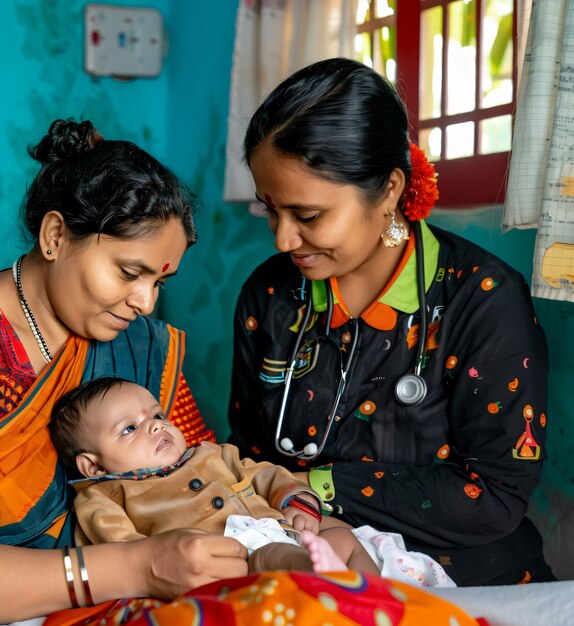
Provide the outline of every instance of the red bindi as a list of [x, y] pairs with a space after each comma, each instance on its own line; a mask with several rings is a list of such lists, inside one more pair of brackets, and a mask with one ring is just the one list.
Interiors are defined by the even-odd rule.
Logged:
[[264, 197], [265, 202], [270, 208], [274, 209], [276, 208], [271, 197], [267, 194], [265, 194]]
[[162, 271], [163, 272], [165, 272], [169, 267], [170, 263], [167, 263], [163, 266]]

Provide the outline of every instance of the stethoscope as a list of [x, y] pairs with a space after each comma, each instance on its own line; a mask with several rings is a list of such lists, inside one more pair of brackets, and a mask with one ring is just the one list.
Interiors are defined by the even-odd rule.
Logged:
[[[275, 435], [275, 447], [282, 454], [289, 457], [297, 457], [306, 461], [314, 460], [321, 454], [325, 446], [333, 424], [338, 418], [336, 412], [345, 387], [359, 338], [359, 326], [354, 319], [354, 330], [345, 365], [342, 371], [334, 402], [327, 418], [327, 426], [319, 444], [311, 442], [299, 450], [295, 450], [293, 441], [288, 437], [281, 437], [282, 430], [293, 374], [300, 359], [299, 355], [303, 339], [313, 307], [312, 300], [312, 290], [309, 288], [306, 303], [305, 315], [300, 327], [285, 377], [284, 388]], [[420, 313], [419, 338], [415, 366], [412, 373], [405, 373], [396, 382], [394, 391], [397, 401], [404, 406], [413, 406], [419, 404], [427, 395], [427, 385], [421, 374], [424, 362], [425, 342], [427, 331], [427, 316], [425, 292], [424, 255], [420, 222], [411, 222], [415, 237], [417, 290]], [[328, 299], [325, 336], [329, 336], [333, 307], [333, 298], [329, 281], [325, 280]]]

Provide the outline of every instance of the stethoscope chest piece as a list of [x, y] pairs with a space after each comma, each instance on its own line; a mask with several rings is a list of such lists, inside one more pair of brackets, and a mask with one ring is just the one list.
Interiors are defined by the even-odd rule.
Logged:
[[425, 381], [420, 375], [414, 374], [404, 374], [397, 382], [395, 388], [395, 396], [400, 403], [407, 406], [412, 406], [421, 402], [426, 395], [427, 391], [427, 386]]

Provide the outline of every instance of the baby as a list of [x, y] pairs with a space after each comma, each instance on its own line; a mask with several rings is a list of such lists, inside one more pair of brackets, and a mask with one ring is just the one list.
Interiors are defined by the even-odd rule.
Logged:
[[146, 388], [119, 378], [102, 378], [85, 383], [59, 399], [54, 409], [50, 426], [52, 440], [67, 472], [79, 472], [85, 478], [71, 481], [77, 492], [74, 505], [79, 526], [76, 539], [80, 543], [130, 541], [178, 528], [193, 528], [199, 532], [226, 533], [244, 543], [250, 552], [250, 572], [277, 569], [328, 571], [350, 569], [380, 575], [380, 570], [346, 524], [337, 520], [321, 518], [319, 497], [282, 466], [240, 458], [236, 446], [203, 442], [198, 447], [187, 449], [184, 434], [167, 420], [159, 403]]

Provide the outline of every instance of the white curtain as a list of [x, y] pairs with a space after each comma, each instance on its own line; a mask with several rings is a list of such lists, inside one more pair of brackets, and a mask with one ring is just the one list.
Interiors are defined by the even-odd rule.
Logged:
[[250, 117], [268, 94], [276, 85], [293, 72], [315, 61], [338, 56], [353, 57], [353, 50], [355, 30], [356, 0], [240, 0], [236, 21], [236, 32], [234, 49], [227, 137], [224, 200], [229, 201], [250, 202], [254, 200], [254, 186], [247, 167], [241, 161], [244, 134]]
[[574, 0], [529, 0], [521, 14], [528, 23], [528, 29], [519, 28], [519, 32], [528, 32], [522, 67], [503, 222], [506, 228], [538, 228], [535, 247], [532, 283], [532, 295], [557, 300], [574, 300]]

